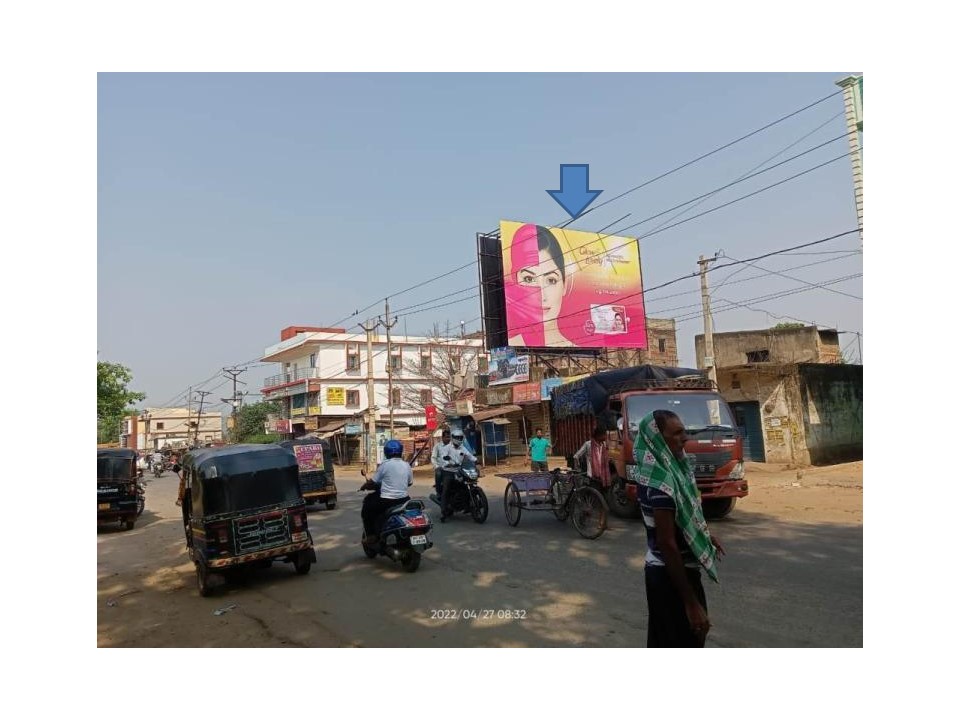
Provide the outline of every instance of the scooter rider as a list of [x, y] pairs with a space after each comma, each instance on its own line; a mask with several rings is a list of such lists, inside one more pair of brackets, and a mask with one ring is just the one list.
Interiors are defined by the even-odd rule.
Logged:
[[[455, 468], [463, 464], [464, 457], [475, 463], [478, 459], [463, 447], [464, 433], [458, 429], [451, 432], [451, 443], [442, 448], [442, 457], [445, 464], [444, 468]], [[441, 494], [441, 523], [452, 514], [449, 507], [450, 491], [453, 483], [458, 482], [455, 473], [446, 470], [443, 474], [443, 484]]]
[[441, 442], [434, 446], [431, 457], [431, 463], [435, 471], [435, 490], [438, 497], [441, 495], [442, 485], [442, 468], [444, 464], [443, 456], [444, 454], [443, 450], [450, 442], [450, 433], [449, 429], [443, 429], [441, 437]]
[[376, 522], [380, 515], [390, 508], [408, 500], [407, 488], [413, 483], [412, 467], [402, 459], [403, 445], [399, 440], [390, 440], [385, 443], [383, 450], [385, 460], [377, 469], [373, 477], [365, 482], [360, 490], [375, 490], [364, 499], [361, 515], [364, 527], [364, 545], [375, 546], [379, 543], [378, 530]]

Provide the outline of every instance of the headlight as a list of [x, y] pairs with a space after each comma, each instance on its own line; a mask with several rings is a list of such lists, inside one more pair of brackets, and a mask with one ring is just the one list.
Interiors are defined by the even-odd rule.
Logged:
[[744, 466], [742, 461], [738, 462], [733, 471], [732, 470], [726, 479], [733, 480], [739, 480], [743, 479], [744, 475]]

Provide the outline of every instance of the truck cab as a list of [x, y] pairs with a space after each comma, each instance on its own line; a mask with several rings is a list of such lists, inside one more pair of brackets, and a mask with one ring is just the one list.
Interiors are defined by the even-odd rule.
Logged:
[[[629, 478], [626, 466], [634, 464], [633, 447], [640, 420], [653, 410], [669, 410], [680, 416], [689, 437], [684, 449], [690, 458], [702, 500], [705, 516], [715, 518], [731, 513], [737, 498], [748, 495], [748, 484], [745, 478], [743, 462], [743, 445], [732, 412], [727, 404], [716, 391], [706, 388], [696, 389], [658, 389], [631, 391], [612, 398], [610, 410], [619, 415], [617, 438], [619, 453], [611, 446], [611, 457], [617, 457], [615, 461], [618, 477]], [[635, 487], [627, 490], [629, 496], [633, 495]]]

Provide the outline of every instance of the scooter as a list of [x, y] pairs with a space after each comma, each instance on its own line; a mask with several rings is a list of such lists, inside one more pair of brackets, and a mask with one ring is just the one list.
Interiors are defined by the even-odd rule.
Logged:
[[[424, 503], [417, 499], [411, 499], [386, 510], [378, 519], [377, 524], [379, 528], [379, 542], [375, 545], [367, 545], [365, 530], [362, 539], [362, 547], [367, 557], [372, 559], [381, 554], [395, 561], [399, 561], [405, 571], [412, 573], [418, 569], [422, 553], [434, 546], [429, 537], [432, 525], [424, 512]], [[366, 477], [366, 473], [361, 471], [362, 476]]]
[[[450, 514], [461, 513], [470, 514], [476, 523], [483, 524], [487, 518], [489, 510], [488, 500], [484, 491], [478, 484], [479, 473], [475, 467], [465, 467], [461, 465], [449, 465], [441, 469], [443, 475], [450, 474], [454, 476], [453, 482], [446, 483], [451, 494], [449, 508]], [[435, 503], [443, 509], [443, 503], [436, 493], [431, 493], [429, 497]], [[446, 516], [441, 516], [441, 523], [446, 522]]]
[[162, 477], [164, 471], [164, 467], [162, 463], [158, 462], [153, 464], [152, 469], [154, 476], [158, 478]]

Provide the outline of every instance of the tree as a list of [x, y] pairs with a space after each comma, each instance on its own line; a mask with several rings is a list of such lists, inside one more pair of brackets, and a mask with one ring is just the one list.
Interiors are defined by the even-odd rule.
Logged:
[[[415, 410], [422, 415], [425, 411], [425, 405], [430, 404], [442, 408], [444, 404], [454, 401], [465, 387], [467, 378], [476, 375], [478, 365], [479, 349], [450, 343], [454, 336], [448, 322], [443, 332], [436, 323], [429, 337], [431, 344], [431, 352], [428, 362], [425, 357], [407, 360], [404, 364], [404, 376], [418, 378], [414, 383], [400, 383], [401, 395], [401, 407]], [[430, 390], [430, 403], [424, 402], [422, 391]]]
[[132, 374], [128, 367], [113, 363], [97, 361], [97, 406], [98, 442], [108, 442], [115, 439], [119, 433], [118, 428], [124, 416], [136, 413], [135, 409], [128, 406], [134, 402], [140, 401], [146, 398], [145, 393], [130, 391], [126, 385], [132, 381]]
[[260, 438], [265, 435], [265, 423], [270, 415], [280, 413], [280, 405], [274, 401], [263, 401], [256, 403], [245, 405], [238, 410], [236, 425], [234, 429], [234, 435], [237, 442], [265, 442]]
[[798, 329], [806, 327], [805, 323], [797, 322], [781, 322], [773, 327], [774, 330], [787, 329]]

